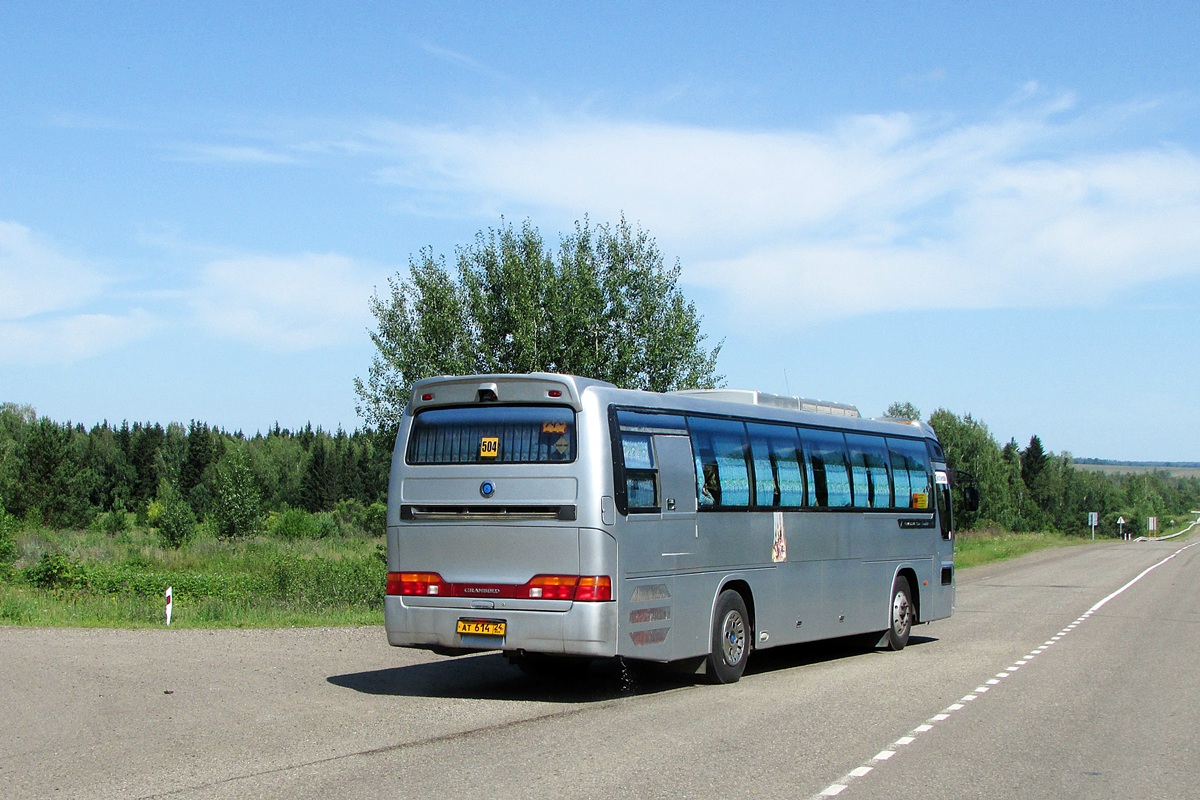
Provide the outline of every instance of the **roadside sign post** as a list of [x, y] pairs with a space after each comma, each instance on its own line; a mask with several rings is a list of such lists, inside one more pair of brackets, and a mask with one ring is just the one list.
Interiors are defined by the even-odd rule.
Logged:
[[1096, 528], [1098, 524], [1098, 512], [1088, 512], [1088, 523], [1092, 531], [1092, 540], [1095, 541], [1096, 532]]
[[1125, 540], [1125, 535], [1123, 529], [1125, 522], [1123, 516], [1119, 516], [1118, 521], [1119, 530], [1122, 540]]
[[1158, 519], [1155, 515], [1148, 518], [1148, 529], [1150, 537], [1156, 537], [1158, 530]]

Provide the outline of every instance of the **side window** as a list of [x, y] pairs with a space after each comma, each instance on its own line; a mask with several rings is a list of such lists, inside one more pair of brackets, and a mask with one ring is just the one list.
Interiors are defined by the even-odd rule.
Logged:
[[632, 409], [612, 409], [610, 419], [613, 426], [613, 451], [614, 481], [618, 509], [621, 513], [658, 512], [660, 508], [660, 483], [653, 441], [655, 433], [686, 434], [686, 424], [682, 415], [658, 414]]
[[936, 502], [940, 524], [942, 538], [948, 540], [953, 537], [953, 530], [951, 496], [951, 488], [948, 474], [940, 470], [936, 472], [937, 498]]
[[852, 501], [851, 485], [847, 461], [845, 438], [840, 432], [817, 429], [801, 429], [801, 436], [811, 476], [809, 491], [810, 505], [818, 507], [849, 507]]
[[696, 467], [698, 500], [701, 509], [749, 507], [751, 490], [748, 457], [749, 449], [744, 425], [741, 421], [690, 417], [688, 421]]
[[892, 466], [895, 485], [895, 505], [900, 508], [932, 510], [934, 506], [932, 495], [932, 478], [927, 451], [924, 442], [906, 439], [887, 438], [887, 444]]
[[853, 498], [855, 507], [880, 508], [889, 508], [893, 506], [888, 454], [883, 437], [864, 434], [846, 434], [853, 484]]
[[[908, 465], [908, 456], [897, 446], [903, 443], [893, 439], [888, 439], [889, 454], [893, 470], [894, 501], [896, 506], [902, 508], [914, 508], [919, 501], [914, 495], [918, 490], [913, 487], [910, 477]], [[927, 496], [924, 502], [928, 502]]]
[[639, 434], [623, 433], [622, 438], [622, 445], [627, 503], [630, 512], [659, 511], [657, 476], [653, 459], [653, 451], [650, 434]]
[[804, 475], [802, 468], [803, 458], [795, 429], [779, 425], [747, 423], [755, 478], [755, 505], [762, 507], [800, 507], [804, 505]]

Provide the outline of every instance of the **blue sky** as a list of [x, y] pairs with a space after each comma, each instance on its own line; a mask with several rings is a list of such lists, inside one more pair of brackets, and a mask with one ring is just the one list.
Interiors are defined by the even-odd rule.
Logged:
[[366, 374], [371, 358], [369, 297], [425, 246], [447, 255], [502, 219], [530, 220], [551, 243], [584, 215], [601, 224], [625, 216], [653, 235], [702, 315], [710, 342], [725, 341], [718, 367], [729, 385], [854, 403], [871, 416], [898, 400], [975, 416], [1002, 442], [1039, 435], [1048, 449], [1081, 457], [1200, 461], [1200, 327], [1200, 60], [1195, 57], [1200, 7], [1192, 3], [446, 3], [428, 9], [401, 3], [48, 3], [13, 0], [0, 6], [0, 401], [26, 403], [58, 421], [202, 421], [247, 433], [280, 425], [358, 428], [352, 379]]

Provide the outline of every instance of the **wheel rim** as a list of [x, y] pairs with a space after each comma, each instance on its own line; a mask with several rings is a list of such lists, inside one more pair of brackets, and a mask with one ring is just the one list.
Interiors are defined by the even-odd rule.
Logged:
[[724, 659], [727, 664], [734, 665], [740, 662], [745, 652], [746, 639], [745, 634], [745, 625], [742, 616], [736, 611], [730, 611], [724, 618], [722, 628], [722, 642]]
[[893, 630], [898, 636], [902, 636], [909, 630], [912, 620], [912, 607], [907, 594], [903, 591], [897, 591], [893, 599], [892, 610], [892, 622]]

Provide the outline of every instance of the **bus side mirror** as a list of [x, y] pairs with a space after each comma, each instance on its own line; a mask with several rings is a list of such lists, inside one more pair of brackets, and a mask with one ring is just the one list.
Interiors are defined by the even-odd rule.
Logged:
[[977, 512], [980, 504], [980, 495], [978, 487], [972, 483], [963, 488], [964, 501], [966, 510], [973, 512]]

